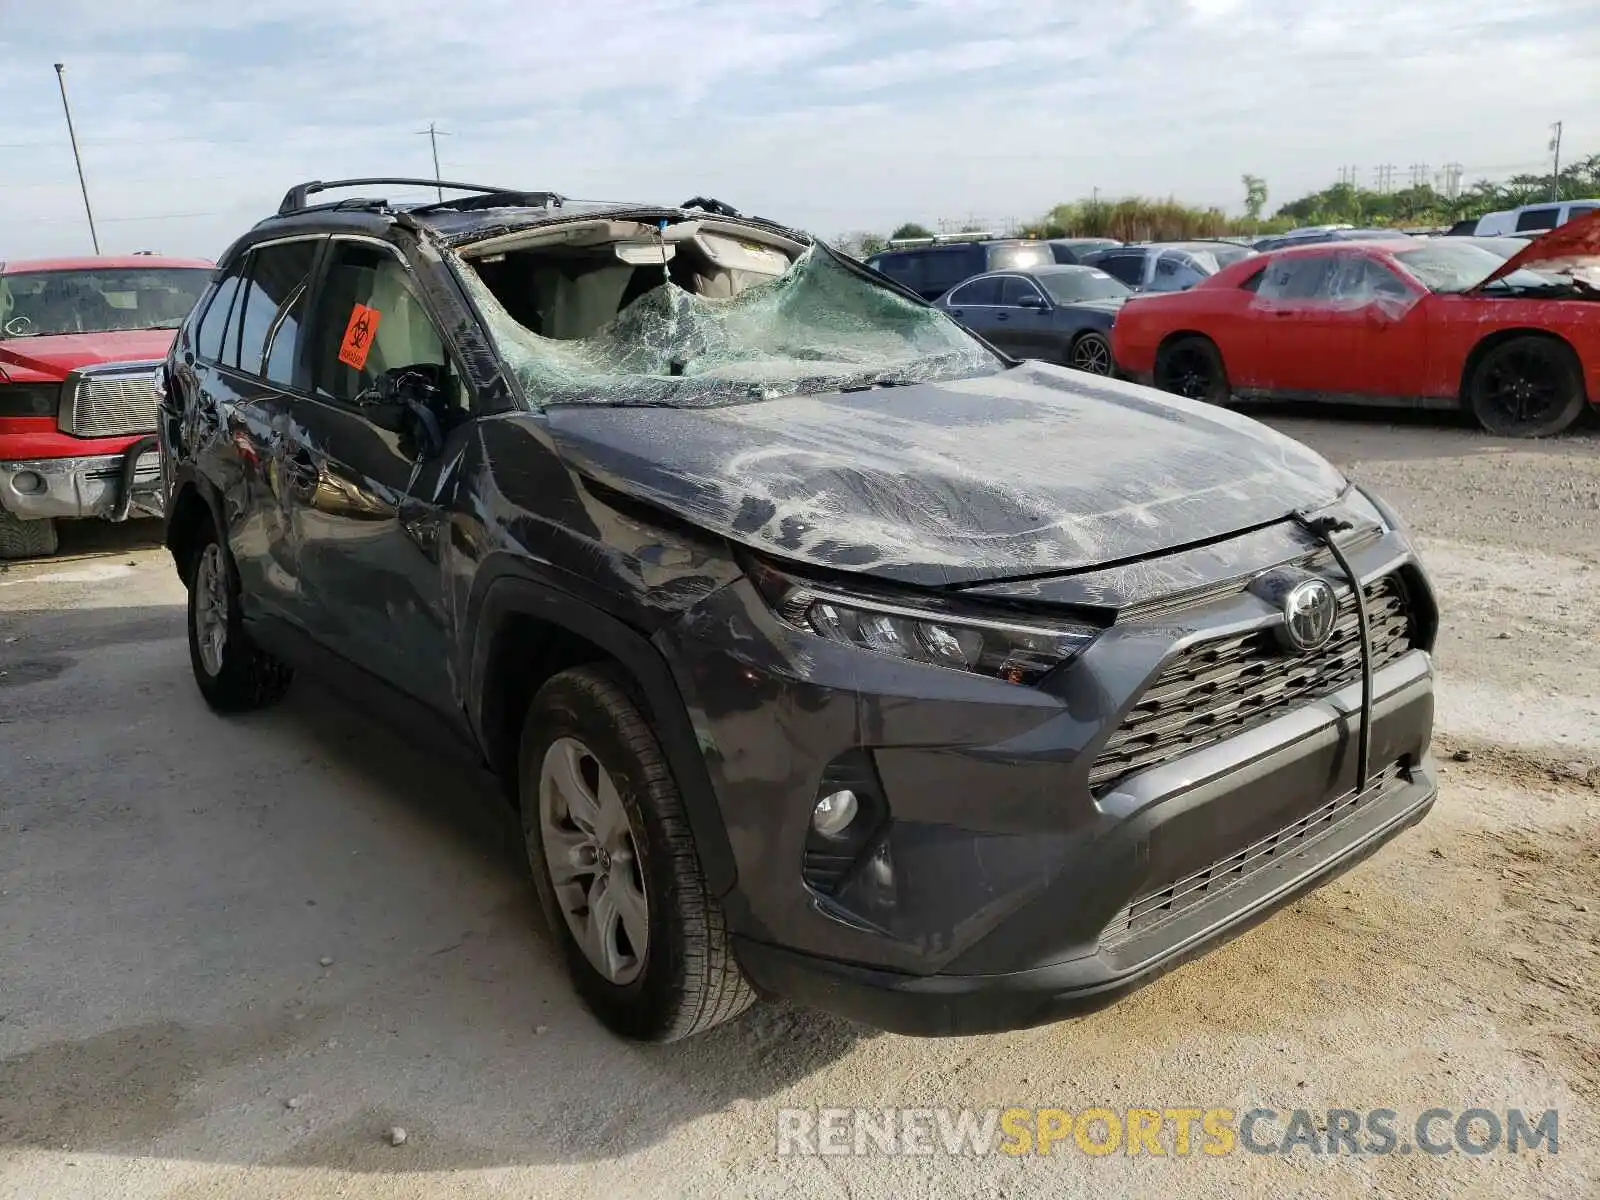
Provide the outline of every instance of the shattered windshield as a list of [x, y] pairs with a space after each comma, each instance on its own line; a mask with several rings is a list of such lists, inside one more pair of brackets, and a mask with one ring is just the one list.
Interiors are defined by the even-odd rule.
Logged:
[[545, 337], [515, 319], [471, 265], [462, 271], [500, 353], [535, 406], [574, 404], [698, 407], [860, 387], [961, 378], [999, 369], [1002, 362], [946, 315], [863, 278], [823, 248], [804, 250], [782, 273], [747, 286], [732, 296], [706, 297], [685, 289], [660, 265], [641, 267], [650, 286], [599, 327], [576, 337]]
[[0, 338], [10, 338], [178, 327], [210, 283], [211, 271], [199, 268], [161, 268], [40, 271], [0, 275]]
[[[1412, 274], [1433, 292], [1456, 293], [1471, 290], [1507, 260], [1479, 246], [1447, 241], [1443, 239], [1432, 239], [1416, 247], [1392, 252], [1394, 256]], [[1535, 288], [1559, 286], [1559, 281], [1548, 275], [1520, 268], [1497, 281], [1510, 288]]]

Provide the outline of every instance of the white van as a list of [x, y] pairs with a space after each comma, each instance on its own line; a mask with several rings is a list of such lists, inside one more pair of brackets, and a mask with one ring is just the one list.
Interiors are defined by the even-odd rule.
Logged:
[[1516, 233], [1540, 232], [1554, 228], [1568, 221], [1600, 209], [1600, 199], [1582, 200], [1528, 204], [1509, 211], [1489, 213], [1480, 218], [1474, 232], [1479, 236], [1503, 236]]

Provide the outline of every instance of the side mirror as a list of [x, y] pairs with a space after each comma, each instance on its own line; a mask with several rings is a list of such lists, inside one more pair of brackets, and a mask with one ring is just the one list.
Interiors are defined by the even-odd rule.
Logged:
[[1022, 308], [1043, 311], [1048, 308], [1047, 302], [1038, 293], [1029, 293], [1019, 298], [1018, 305]]

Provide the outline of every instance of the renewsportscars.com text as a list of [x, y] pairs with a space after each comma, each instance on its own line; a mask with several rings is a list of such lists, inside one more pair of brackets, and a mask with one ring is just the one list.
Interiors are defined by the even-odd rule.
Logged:
[[1559, 1111], [1430, 1108], [1409, 1116], [1390, 1109], [1249, 1109], [1185, 1107], [1111, 1109], [1097, 1106], [1074, 1111], [1063, 1108], [785, 1108], [777, 1111], [775, 1148], [778, 1155], [1024, 1156], [1063, 1153], [1217, 1157], [1236, 1154], [1423, 1155], [1512, 1153], [1530, 1149], [1559, 1154]]

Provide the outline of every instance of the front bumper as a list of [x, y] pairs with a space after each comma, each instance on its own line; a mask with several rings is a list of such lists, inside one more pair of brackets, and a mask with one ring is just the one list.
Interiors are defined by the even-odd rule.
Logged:
[[[1193, 649], [1281, 625], [1281, 610], [1237, 579], [1308, 552], [1298, 530], [1271, 529], [1166, 561], [1026, 586], [1034, 603], [1073, 604], [1082, 596], [1106, 598], [1122, 615], [1075, 662], [1028, 688], [827, 643], [781, 624], [747, 580], [722, 589], [656, 636], [689, 710], [738, 878], [721, 900], [744, 969], [760, 987], [895, 1030], [938, 1034], [1015, 1027], [1107, 1001], [1245, 926], [1369, 852], [1425, 813], [1436, 790], [1428, 754], [1433, 718], [1432, 643], [1437, 617], [1428, 583], [1403, 533], [1376, 530], [1345, 545], [1363, 584], [1402, 578], [1414, 618], [1409, 649], [1382, 658], [1373, 674], [1370, 762], [1381, 787], [1357, 797], [1361, 680], [1337, 682], [1206, 744], [1203, 740], [1099, 785], [1090, 780], [1097, 758], [1149, 687]], [[872, 821], [859, 849], [819, 857], [809, 823], [814, 804], [842, 785], [858, 792]], [[1233, 670], [1226, 658], [1200, 672]]]
[[21, 520], [60, 518], [100, 518], [120, 521], [136, 514], [160, 516], [163, 511], [160, 468], [155, 436], [149, 434], [118, 454], [0, 462], [0, 509]]

